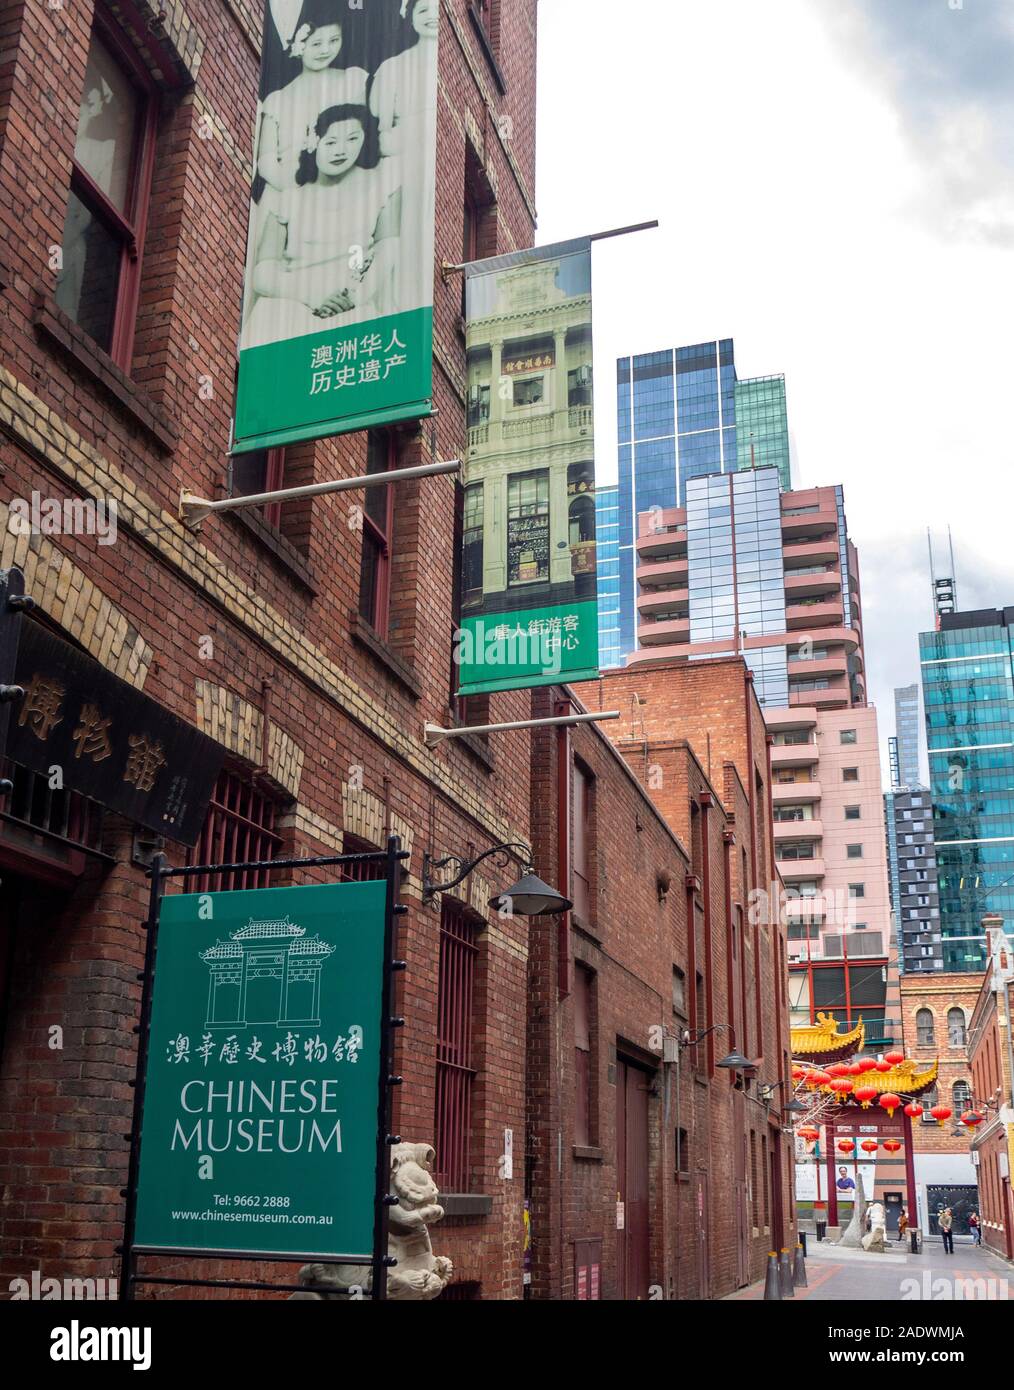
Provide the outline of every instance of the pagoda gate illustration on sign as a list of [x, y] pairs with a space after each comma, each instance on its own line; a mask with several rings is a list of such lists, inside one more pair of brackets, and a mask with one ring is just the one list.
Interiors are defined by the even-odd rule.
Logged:
[[304, 928], [290, 922], [288, 916], [280, 920], [249, 921], [247, 925], [231, 933], [228, 941], [220, 941], [200, 953], [210, 972], [206, 1027], [238, 1029], [253, 1025], [320, 1026], [320, 981], [322, 966], [335, 948], [318, 937], [306, 937]]

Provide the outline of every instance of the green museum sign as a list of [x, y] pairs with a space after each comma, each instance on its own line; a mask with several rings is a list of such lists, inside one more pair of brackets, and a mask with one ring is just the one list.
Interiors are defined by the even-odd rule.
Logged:
[[170, 895], [161, 904], [141, 1136], [135, 1239], [136, 1247], [316, 1257], [360, 1255], [369, 1260], [374, 1246], [386, 881]]

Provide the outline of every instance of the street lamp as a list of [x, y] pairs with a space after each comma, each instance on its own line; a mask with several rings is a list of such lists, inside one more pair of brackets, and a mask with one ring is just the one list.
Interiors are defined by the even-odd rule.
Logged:
[[[423, 902], [435, 905], [437, 895], [458, 886], [483, 860], [499, 855], [502, 868], [513, 858], [520, 862], [524, 870], [522, 877], [510, 887], [490, 899], [490, 906], [498, 910], [506, 909], [517, 915], [529, 917], [547, 915], [569, 911], [574, 904], [536, 875], [528, 846], [515, 842], [503, 842], [466, 861], [461, 856], [449, 855], [436, 860], [425, 852], [423, 858]], [[453, 865], [457, 868], [456, 876], [448, 880], [434, 881], [432, 872]]]

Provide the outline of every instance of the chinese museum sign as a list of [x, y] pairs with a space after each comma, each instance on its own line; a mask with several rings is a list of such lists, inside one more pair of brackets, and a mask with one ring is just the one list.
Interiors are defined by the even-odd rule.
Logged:
[[591, 251], [588, 238], [475, 262], [466, 267], [466, 333], [468, 384], [468, 435], [464, 495], [461, 609], [456, 654], [461, 695], [592, 678], [599, 673], [592, 361]]
[[354, 4], [347, 0], [315, 0], [313, 7], [266, 2], [260, 94], [257, 112], [233, 452], [245, 452], [426, 415], [431, 411], [437, 72], [439, 0]]
[[136, 1238], [138, 1246], [252, 1253], [371, 1256], [374, 1230], [386, 881], [166, 896], [161, 907], [141, 1139]]

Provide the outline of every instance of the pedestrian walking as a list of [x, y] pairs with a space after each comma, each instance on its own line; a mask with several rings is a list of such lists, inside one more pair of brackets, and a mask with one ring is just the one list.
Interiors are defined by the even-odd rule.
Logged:
[[903, 1242], [905, 1238], [908, 1228], [908, 1218], [907, 1209], [903, 1207], [900, 1212], [898, 1230], [899, 1240]]
[[938, 1218], [938, 1226], [941, 1232], [943, 1243], [943, 1249], [945, 1253], [954, 1253], [953, 1234], [952, 1228], [953, 1224], [953, 1216], [950, 1208], [946, 1207], [941, 1212]]
[[972, 1236], [973, 1244], [977, 1245], [981, 1244], [981, 1231], [980, 1220], [977, 1212], [973, 1210], [970, 1214], [968, 1220], [969, 1229]]

